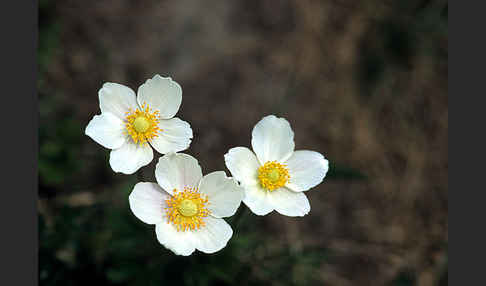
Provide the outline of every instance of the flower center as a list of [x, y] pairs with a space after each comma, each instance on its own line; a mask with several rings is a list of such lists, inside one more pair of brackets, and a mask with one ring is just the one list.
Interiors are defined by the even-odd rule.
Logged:
[[285, 165], [279, 163], [274, 161], [270, 161], [261, 166], [258, 170], [258, 178], [262, 187], [270, 191], [277, 189], [282, 187], [289, 181], [290, 177], [288, 170]]
[[151, 124], [149, 120], [143, 116], [140, 116], [136, 118], [133, 123], [133, 126], [136, 132], [141, 133], [142, 133], [146, 132], [149, 128]]
[[197, 188], [186, 188], [182, 192], [174, 190], [174, 195], [167, 199], [166, 215], [168, 222], [173, 224], [177, 229], [177, 231], [195, 230], [205, 225], [204, 218], [208, 216], [210, 212], [207, 208], [208, 203], [208, 199], [206, 195], [199, 193]]
[[125, 124], [126, 132], [132, 139], [136, 143], [143, 144], [157, 137], [159, 131], [163, 131], [158, 127], [159, 119], [159, 111], [152, 111], [149, 106], [144, 103], [141, 108], [137, 108], [136, 110], [129, 109], [129, 110], [126, 114], [126, 120]]
[[279, 171], [277, 169], [274, 169], [270, 170], [267, 174], [267, 179], [271, 181], [272, 183], [276, 183], [280, 177]]
[[198, 213], [198, 209], [197, 204], [192, 201], [193, 200], [187, 199], [182, 201], [181, 201], [177, 207], [180, 214], [186, 217], [191, 217]]

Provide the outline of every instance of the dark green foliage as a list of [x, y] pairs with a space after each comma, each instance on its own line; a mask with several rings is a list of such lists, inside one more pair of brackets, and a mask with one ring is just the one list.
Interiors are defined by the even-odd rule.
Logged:
[[403, 272], [398, 273], [397, 277], [393, 280], [390, 286], [407, 286], [416, 285], [416, 279], [413, 271], [401, 271]]
[[359, 171], [354, 169], [335, 164], [334, 162], [330, 162], [329, 165], [329, 170], [327, 176], [326, 174], [326, 178], [330, 179], [335, 179], [354, 180], [362, 180], [366, 179], [366, 176]]
[[[144, 224], [134, 217], [128, 208], [128, 203], [119, 207], [107, 202], [84, 207], [61, 208], [57, 210], [51, 226], [47, 227], [44, 216], [39, 216], [39, 272], [41, 285], [84, 285], [92, 281], [101, 282], [105, 285], [160, 285], [168, 283], [176, 285], [231, 285], [239, 282], [245, 285], [267, 285], [268, 281], [283, 281], [279, 285], [307, 285], [316, 280], [315, 275], [317, 270], [326, 259], [326, 249], [305, 249], [299, 252], [294, 252], [285, 247], [270, 251], [264, 250], [268, 240], [255, 230], [259, 229], [257, 216], [245, 213], [238, 223], [239, 227], [235, 228], [236, 221], [231, 222], [236, 234], [222, 251], [209, 255], [197, 252], [188, 257], [178, 256], [166, 249], [157, 242], [153, 226]], [[128, 192], [124, 191], [114, 195], [126, 198]], [[259, 271], [254, 271], [255, 266]]]

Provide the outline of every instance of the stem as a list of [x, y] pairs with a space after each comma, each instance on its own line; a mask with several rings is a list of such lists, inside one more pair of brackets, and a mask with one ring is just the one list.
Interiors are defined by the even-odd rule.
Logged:
[[240, 223], [241, 224], [243, 220], [242, 218], [245, 217], [248, 211], [247, 212], [247, 207], [243, 207], [243, 208], [240, 207], [236, 215], [236, 216], [233, 221], [234, 227], [236, 228], [240, 227]]
[[141, 169], [138, 173], [137, 171], [137, 178], [139, 182], [145, 182], [143, 172]]

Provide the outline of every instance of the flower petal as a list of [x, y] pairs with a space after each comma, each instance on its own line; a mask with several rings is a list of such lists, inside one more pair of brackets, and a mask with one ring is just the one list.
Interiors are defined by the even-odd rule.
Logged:
[[289, 169], [290, 179], [286, 186], [290, 189], [297, 192], [307, 191], [322, 182], [329, 168], [329, 161], [321, 154], [315, 151], [299, 150], [293, 153], [286, 163]]
[[153, 153], [152, 149], [149, 144], [138, 145], [132, 142], [131, 139], [127, 139], [125, 143], [119, 148], [111, 151], [110, 156], [109, 162], [114, 172], [120, 172], [126, 174], [131, 174], [135, 173], [138, 169], [148, 164], [152, 161], [153, 157]]
[[181, 191], [186, 187], [191, 187], [189, 188], [197, 187], [202, 177], [202, 172], [197, 160], [193, 157], [187, 154], [172, 152], [163, 156], [162, 156], [156, 166], [155, 172], [155, 176], [158, 183], [162, 188], [173, 195], [174, 189]]
[[194, 236], [194, 242], [197, 249], [205, 253], [212, 253], [216, 252], [220, 250], [226, 246], [233, 233], [233, 232], [229, 224], [222, 219], [209, 216], [205, 218], [206, 225], [198, 230], [193, 232]]
[[310, 210], [310, 205], [304, 193], [300, 192], [294, 192], [284, 187], [268, 193], [268, 198], [269, 202], [277, 212], [283, 215], [294, 217], [297, 216], [303, 216], [307, 214]]
[[149, 182], [138, 182], [135, 186], [129, 196], [129, 205], [131, 210], [136, 217], [145, 223], [150, 224], [156, 224], [164, 222], [164, 209], [167, 205], [165, 201], [170, 195], [161, 188], [158, 184]]
[[95, 115], [92, 119], [88, 124], [85, 130], [85, 134], [92, 138], [96, 142], [106, 148], [111, 149], [116, 149], [120, 147], [125, 143], [126, 137], [123, 131], [125, 127], [122, 121], [114, 115], [107, 112], [100, 115]]
[[205, 175], [201, 180], [199, 186], [199, 191], [207, 195], [208, 196], [209, 204], [208, 208], [213, 216], [217, 218], [228, 217], [234, 215], [240, 204], [244, 194], [242, 189], [233, 178], [228, 178], [224, 171], [218, 171]]
[[254, 153], [249, 149], [245, 147], [236, 147], [230, 149], [224, 156], [226, 166], [230, 171], [233, 177], [244, 184], [250, 185], [254, 185], [258, 183], [257, 179], [258, 173], [259, 164], [257, 159]]
[[191, 254], [195, 251], [195, 242], [194, 233], [191, 231], [178, 231], [173, 225], [166, 222], [164, 222], [156, 225], [155, 231], [158, 242], [178, 255], [187, 256]]
[[158, 152], [162, 154], [166, 154], [170, 152], [177, 152], [182, 151], [188, 148], [190, 144], [193, 137], [193, 133], [190, 124], [176, 117], [166, 120], [162, 119], [159, 123], [159, 127], [162, 129], [157, 137], [153, 138], [150, 143]]
[[150, 108], [159, 110], [161, 118], [168, 119], [174, 117], [180, 107], [182, 99], [182, 90], [179, 84], [171, 79], [170, 77], [164, 78], [159, 75], [155, 75], [152, 79], [148, 79], [145, 83], [140, 86], [137, 93], [137, 101], [141, 107], [146, 102], [150, 107]]
[[251, 186], [243, 186], [245, 191], [245, 195], [244, 196], [243, 201], [248, 208], [254, 213], [261, 216], [269, 213], [275, 209], [273, 207], [269, 201], [268, 196], [268, 192], [257, 185]]
[[126, 116], [126, 112], [128, 112], [130, 108], [134, 110], [138, 108], [135, 94], [133, 90], [126, 86], [120, 84], [108, 82], [104, 84], [98, 93], [100, 102], [100, 108], [102, 113], [109, 112], [118, 117], [119, 119], [124, 120]]
[[283, 162], [289, 158], [294, 150], [295, 145], [294, 142], [294, 133], [291, 128], [289, 122], [284, 118], [279, 118], [273, 115], [270, 115], [265, 117], [256, 124], [252, 132], [252, 142], [251, 140], [252, 147], [261, 165], [268, 161], [274, 161]]

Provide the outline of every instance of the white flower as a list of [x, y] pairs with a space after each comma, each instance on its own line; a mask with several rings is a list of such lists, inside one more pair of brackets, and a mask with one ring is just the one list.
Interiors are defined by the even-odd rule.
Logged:
[[193, 133], [189, 124], [174, 116], [179, 109], [182, 99], [182, 88], [169, 77], [166, 78], [156, 75], [148, 80], [138, 88], [137, 97], [132, 89], [123, 85], [115, 83], [105, 83], [98, 93], [100, 102], [101, 115], [95, 115], [86, 128], [85, 134], [104, 147], [112, 149], [109, 162], [114, 171], [126, 174], [132, 174], [142, 167], [150, 163], [153, 158], [153, 151], [151, 147], [163, 154], [185, 150], [189, 147]]
[[245, 147], [236, 147], [229, 150], [224, 156], [226, 165], [234, 178], [240, 182], [245, 191], [244, 203], [257, 215], [265, 215], [274, 210], [283, 215], [290, 216], [305, 216], [310, 210], [310, 206], [306, 196], [303, 192], [308, 190], [322, 182], [328, 170], [328, 162], [321, 153], [305, 150], [294, 151], [294, 134], [287, 120], [270, 115], [265, 117], [256, 124], [252, 132], [252, 146], [255, 153]]
[[233, 232], [230, 226], [222, 218], [234, 215], [242, 200], [243, 190], [234, 179], [226, 177], [225, 171], [218, 171], [202, 176], [202, 172], [197, 160], [190, 155], [179, 153], [170, 153], [160, 158], [156, 166], [155, 174], [158, 184], [145, 182], [137, 183], [129, 197], [130, 208], [136, 217], [148, 224], [155, 224], [155, 230], [158, 241], [176, 254], [185, 256], [189, 255], [197, 249], [205, 253], [214, 253], [225, 247]]

